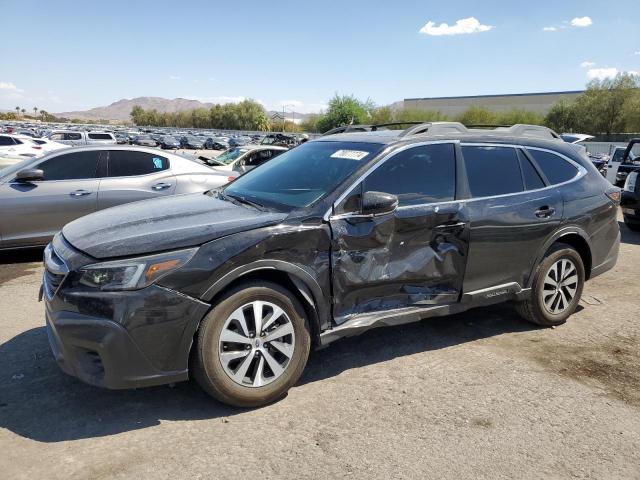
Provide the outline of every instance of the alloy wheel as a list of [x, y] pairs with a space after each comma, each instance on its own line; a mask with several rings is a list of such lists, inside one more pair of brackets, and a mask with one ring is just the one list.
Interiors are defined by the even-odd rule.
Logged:
[[556, 315], [560, 314], [566, 310], [572, 302], [577, 292], [579, 278], [577, 269], [574, 263], [570, 260], [566, 258], [562, 258], [551, 266], [544, 279], [543, 294], [543, 302], [546, 310], [551, 314]]
[[218, 355], [222, 366], [227, 374], [235, 383], [247, 387], [262, 387], [274, 381], [284, 373], [292, 358], [295, 347], [295, 334], [293, 325], [289, 317], [283, 309], [270, 302], [257, 300], [239, 307], [227, 318], [220, 334]]

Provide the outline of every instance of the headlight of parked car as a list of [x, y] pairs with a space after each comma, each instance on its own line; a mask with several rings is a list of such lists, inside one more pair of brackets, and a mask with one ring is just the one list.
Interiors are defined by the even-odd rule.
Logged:
[[638, 173], [637, 171], [632, 171], [627, 177], [624, 187], [624, 191], [633, 192], [635, 192], [636, 188]]
[[81, 268], [79, 283], [105, 291], [133, 290], [147, 287], [164, 276], [186, 264], [196, 253], [197, 248], [154, 255], [94, 264]]

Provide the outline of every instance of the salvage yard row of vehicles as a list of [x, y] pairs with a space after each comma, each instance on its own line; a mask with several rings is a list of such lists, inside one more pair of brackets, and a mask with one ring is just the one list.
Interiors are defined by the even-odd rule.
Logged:
[[[63, 190], [68, 203], [87, 200], [93, 209], [119, 204], [129, 190], [118, 183], [126, 179], [154, 198], [101, 210], [65, 224], [44, 251], [45, 270], [41, 292], [52, 353], [62, 370], [92, 385], [109, 388], [133, 388], [196, 379], [207, 393], [225, 403], [246, 407], [263, 405], [282, 397], [302, 375], [310, 350], [377, 326], [395, 325], [510, 300], [525, 319], [547, 327], [562, 324], [576, 309], [585, 282], [615, 266], [621, 237], [617, 220], [620, 190], [606, 181], [583, 152], [542, 127], [519, 125], [498, 130], [469, 129], [455, 122], [435, 122], [393, 131], [380, 128], [324, 136], [274, 155], [227, 184], [208, 185], [208, 167], [194, 159], [179, 172], [183, 158], [157, 149], [126, 146], [76, 147], [0, 171], [0, 187], [38, 198], [49, 180]], [[56, 170], [43, 163], [65, 155], [88, 156], [84, 164], [59, 161]], [[231, 163], [259, 151], [260, 145], [223, 158]], [[189, 194], [173, 196], [171, 189], [191, 188], [195, 177], [206, 178]], [[48, 172], [73, 171], [74, 179], [46, 180]], [[39, 209], [24, 201], [21, 219], [37, 216]], [[0, 230], [17, 221], [0, 219]], [[135, 155], [141, 158], [122, 160], [121, 155]]]

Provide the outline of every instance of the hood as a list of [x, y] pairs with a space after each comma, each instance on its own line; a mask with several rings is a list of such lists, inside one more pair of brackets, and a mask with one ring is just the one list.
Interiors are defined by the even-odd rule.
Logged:
[[201, 193], [184, 195], [172, 196], [132, 203], [100, 211], [81, 218], [66, 225], [62, 231], [64, 238], [77, 249], [99, 259], [137, 255], [195, 246], [231, 234], [276, 224], [286, 218], [287, 213], [260, 211], [251, 207], [238, 205]]

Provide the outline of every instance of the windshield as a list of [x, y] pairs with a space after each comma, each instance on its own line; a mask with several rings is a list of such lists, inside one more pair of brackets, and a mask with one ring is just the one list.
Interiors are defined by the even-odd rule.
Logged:
[[214, 159], [224, 165], [227, 165], [231, 163], [249, 150], [245, 149], [239, 148], [231, 148], [224, 152], [220, 155]]
[[323, 142], [309, 142], [288, 151], [240, 177], [223, 190], [225, 194], [247, 198], [266, 205], [270, 204], [297, 208], [309, 206], [332, 191], [350, 175], [379, 152], [385, 145], [372, 143], [338, 142], [321, 141]]

